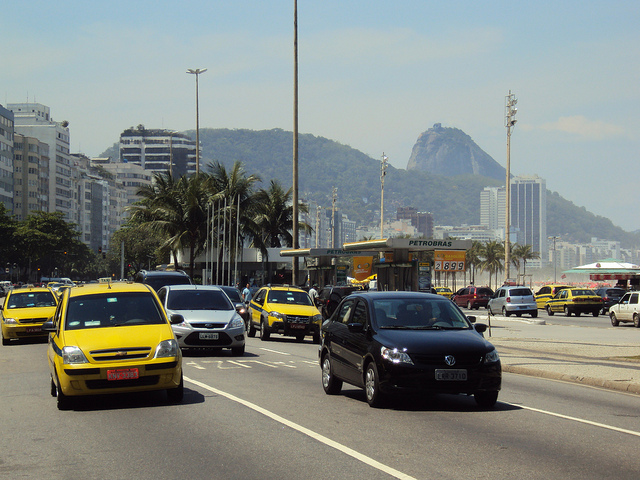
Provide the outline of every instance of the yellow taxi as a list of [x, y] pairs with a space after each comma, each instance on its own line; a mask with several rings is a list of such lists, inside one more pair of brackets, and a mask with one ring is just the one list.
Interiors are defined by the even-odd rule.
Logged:
[[603, 299], [592, 290], [583, 288], [564, 288], [557, 293], [551, 300], [547, 301], [545, 308], [549, 316], [562, 312], [567, 316], [574, 314], [579, 317], [582, 312], [586, 314], [590, 313], [596, 318], [602, 309], [603, 303]]
[[2, 333], [2, 345], [7, 346], [12, 339], [18, 339], [38, 336], [42, 337], [48, 334], [42, 330], [42, 324], [54, 315], [58, 302], [56, 295], [49, 289], [45, 287], [36, 287], [19, 288], [11, 290], [4, 299], [4, 303], [0, 306], [2, 321], [1, 325]]
[[287, 336], [293, 336], [299, 341], [303, 341], [306, 335], [312, 335], [314, 343], [320, 343], [320, 330], [323, 317], [312, 301], [308, 293], [300, 288], [284, 286], [264, 287], [258, 290], [250, 302], [250, 312], [251, 320], [248, 334], [253, 337], [258, 329], [260, 333], [260, 340], [267, 341], [272, 333], [277, 333]]
[[450, 300], [453, 295], [453, 291], [448, 287], [435, 287], [435, 290], [437, 294], [444, 296]]
[[[50, 333], [47, 356], [51, 375], [51, 395], [57, 397], [58, 409], [71, 408], [71, 397], [88, 395], [159, 390], [166, 390], [170, 402], [181, 402], [183, 394], [182, 354], [169, 321], [155, 292], [145, 284], [128, 282], [79, 285], [64, 292], [53, 319], [44, 323], [42, 329]], [[171, 322], [176, 323], [183, 321], [182, 315], [172, 315]]]
[[563, 284], [548, 284], [540, 288], [535, 294], [536, 303], [538, 309], [546, 309], [546, 303], [552, 298], [561, 290], [567, 288], [571, 288], [571, 286]]

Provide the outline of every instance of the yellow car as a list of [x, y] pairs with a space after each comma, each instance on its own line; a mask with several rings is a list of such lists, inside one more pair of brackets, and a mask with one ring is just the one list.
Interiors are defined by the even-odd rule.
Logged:
[[2, 344], [5, 346], [9, 344], [10, 340], [37, 336], [46, 337], [47, 333], [42, 330], [42, 324], [54, 315], [58, 302], [57, 297], [50, 289], [43, 287], [29, 287], [31, 288], [12, 289], [6, 296], [3, 304], [0, 308], [2, 315]]
[[435, 287], [435, 290], [437, 294], [444, 296], [450, 300], [453, 295], [453, 291], [448, 287]]
[[579, 317], [581, 313], [590, 313], [596, 318], [603, 307], [603, 299], [592, 290], [583, 288], [566, 288], [561, 290], [550, 300], [546, 304], [546, 310], [549, 316], [562, 312], [567, 316], [574, 314]]
[[560, 284], [550, 284], [542, 287], [535, 293], [535, 297], [538, 309], [546, 309], [546, 303], [551, 299], [561, 290], [567, 288], [572, 288], [568, 285]]
[[[57, 397], [58, 409], [70, 408], [71, 397], [88, 395], [159, 390], [166, 390], [170, 402], [181, 402], [183, 394], [182, 354], [164, 310], [155, 292], [146, 284], [127, 282], [109, 283], [80, 285], [65, 291], [52, 320], [44, 323], [42, 329], [50, 333], [47, 355], [51, 377], [51, 395]], [[177, 323], [184, 321], [182, 315], [173, 315], [170, 322]]]
[[271, 333], [278, 333], [287, 336], [294, 336], [299, 341], [303, 341], [306, 335], [312, 335], [314, 343], [320, 343], [320, 330], [323, 319], [321, 314], [311, 300], [307, 292], [299, 288], [283, 286], [285, 287], [263, 287], [255, 294], [250, 303], [250, 312], [251, 318], [248, 335], [253, 337], [258, 329], [260, 333], [260, 339], [264, 341], [269, 339]]

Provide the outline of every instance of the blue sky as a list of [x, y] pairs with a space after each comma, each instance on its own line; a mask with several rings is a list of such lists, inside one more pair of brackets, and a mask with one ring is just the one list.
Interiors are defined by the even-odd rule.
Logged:
[[[506, 162], [505, 97], [511, 89], [518, 99], [517, 125], [511, 137], [511, 169], [513, 174], [536, 174], [545, 179], [549, 189], [628, 230], [640, 229], [640, 215], [626, 206], [640, 204], [640, 28], [640, 1], [531, 1], [492, 2], [460, 1], [298, 0], [299, 57], [299, 132], [326, 137], [354, 147], [379, 160], [384, 150], [393, 166], [405, 169], [417, 137], [435, 123], [461, 129], [503, 166]], [[117, 141], [122, 130], [134, 125], [181, 130], [195, 129], [195, 77], [185, 74], [187, 68], [208, 68], [200, 78], [200, 127], [293, 130], [293, 1], [214, 0], [152, 1], [37, 1], [4, 3], [0, 20], [4, 48], [0, 54], [0, 104], [34, 101], [50, 106], [53, 119], [70, 121], [72, 149], [94, 157]]]

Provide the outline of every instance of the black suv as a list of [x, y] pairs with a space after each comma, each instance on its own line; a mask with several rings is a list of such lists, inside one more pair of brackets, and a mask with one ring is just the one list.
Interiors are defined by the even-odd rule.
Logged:
[[342, 299], [344, 297], [356, 291], [360, 291], [362, 289], [357, 286], [324, 286], [319, 292], [316, 301], [317, 307], [325, 320], [330, 317]]
[[153, 288], [156, 292], [161, 288], [168, 285], [172, 285], [193, 284], [188, 274], [183, 271], [154, 271], [142, 270], [135, 274], [134, 280], [135, 282], [147, 284]]
[[617, 287], [603, 287], [596, 290], [595, 289], [595, 293], [603, 298], [603, 307], [600, 313], [604, 314], [608, 312], [609, 308], [613, 305], [619, 302], [620, 298], [626, 293], [625, 289]]

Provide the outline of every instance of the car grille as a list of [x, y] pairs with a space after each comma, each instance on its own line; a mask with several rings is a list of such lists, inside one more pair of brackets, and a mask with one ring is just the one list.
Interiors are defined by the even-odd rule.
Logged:
[[159, 375], [154, 375], [152, 376], [144, 376], [137, 379], [116, 380], [110, 381], [105, 379], [87, 380], [85, 382], [88, 389], [104, 389], [130, 387], [137, 387], [155, 385], [159, 382]]
[[293, 323], [306, 324], [310, 323], [310, 317], [306, 316], [299, 316], [287, 315], [287, 320], [289, 323]]
[[[450, 354], [410, 354], [410, 356], [416, 365], [443, 366], [448, 367], [445, 362], [445, 356]], [[468, 354], [464, 353], [462, 354], [451, 354], [456, 360], [454, 367], [473, 367], [481, 364], [483, 356], [479, 354]]]
[[48, 318], [22, 318], [24, 319], [19, 319], [19, 323], [43, 323], [48, 320], [46, 319]]
[[226, 327], [226, 323], [221, 323], [201, 322], [195, 322], [190, 324], [193, 328], [206, 329], [222, 329]]
[[151, 351], [151, 347], [135, 347], [133, 348], [110, 349], [90, 351], [90, 354], [95, 361], [102, 361], [125, 360], [145, 358], [149, 357]]

